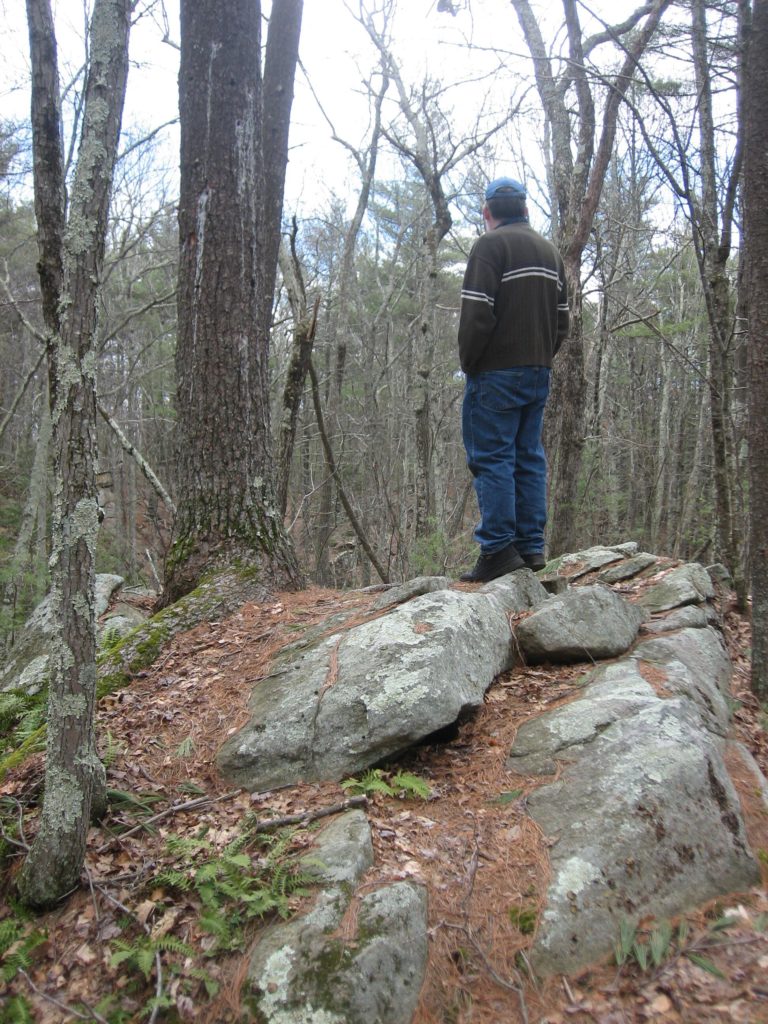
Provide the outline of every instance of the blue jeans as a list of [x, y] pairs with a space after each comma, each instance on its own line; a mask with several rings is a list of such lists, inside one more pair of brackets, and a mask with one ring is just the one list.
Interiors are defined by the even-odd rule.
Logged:
[[473, 475], [481, 519], [474, 534], [483, 554], [491, 554], [513, 543], [521, 554], [543, 553], [546, 518], [547, 463], [541, 439], [544, 410], [549, 391], [550, 369], [538, 366], [524, 366], [508, 369], [482, 372], [467, 376], [462, 413], [462, 428], [468, 466]]

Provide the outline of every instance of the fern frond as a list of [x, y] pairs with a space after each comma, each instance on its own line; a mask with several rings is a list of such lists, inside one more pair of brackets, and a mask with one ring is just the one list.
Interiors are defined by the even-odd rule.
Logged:
[[167, 869], [157, 874], [154, 878], [154, 885], [184, 892], [190, 891], [192, 885], [192, 880], [187, 873], [171, 869]]
[[34, 1021], [29, 1004], [25, 997], [18, 995], [9, 998], [7, 1002], [1, 1007], [3, 1024], [34, 1024]]
[[230, 926], [227, 920], [220, 914], [213, 911], [210, 911], [200, 916], [198, 920], [198, 926], [203, 930], [215, 936], [221, 940], [229, 936]]
[[23, 929], [23, 924], [14, 917], [10, 917], [0, 921], [0, 957], [20, 938]]
[[168, 934], [152, 940], [153, 950], [172, 953], [188, 957], [194, 957], [197, 953], [191, 946], [175, 936]]
[[136, 966], [144, 976], [146, 980], [148, 980], [155, 965], [156, 950], [153, 948], [153, 944], [147, 944], [137, 949], [134, 958]]
[[416, 775], [409, 772], [400, 772], [391, 779], [393, 787], [403, 791], [404, 795], [413, 795], [425, 800], [429, 799], [431, 793], [431, 789], [427, 782]]

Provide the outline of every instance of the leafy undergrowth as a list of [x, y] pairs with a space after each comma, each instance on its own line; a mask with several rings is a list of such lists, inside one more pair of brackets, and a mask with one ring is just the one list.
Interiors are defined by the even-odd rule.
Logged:
[[[246, 720], [249, 693], [282, 648], [333, 615], [337, 630], [369, 616], [373, 595], [314, 590], [277, 596], [264, 604], [248, 604], [227, 620], [201, 625], [171, 641], [156, 664], [99, 703], [98, 726], [111, 794], [110, 814], [91, 834], [82, 888], [55, 912], [27, 919], [12, 902], [13, 877], [35, 829], [43, 766], [39, 753], [12, 769], [0, 787], [0, 805], [6, 848], [4, 882], [7, 902], [0, 914], [0, 1022], [194, 1021], [229, 1024], [248, 1012], [243, 983], [251, 945], [263, 925], [296, 912], [312, 900], [313, 884], [297, 860], [310, 851], [318, 822], [305, 819], [321, 810], [365, 801], [377, 860], [365, 879], [366, 887], [406, 877], [422, 880], [429, 888], [431, 957], [415, 1024], [515, 1024], [521, 1022], [625, 1024], [648, 1021], [768, 1023], [768, 898], [764, 889], [732, 897], [673, 922], [650, 921], [611, 937], [616, 957], [576, 977], [533, 981], [526, 957], [546, 895], [548, 842], [524, 811], [531, 783], [505, 772], [506, 754], [520, 722], [576, 695], [583, 666], [517, 670], [497, 679], [478, 714], [445, 743], [421, 748], [388, 771], [374, 770], [340, 784], [304, 785], [255, 796], [229, 789], [214, 770], [217, 746]], [[768, 771], [768, 745], [759, 707], [748, 691], [748, 629], [740, 618], [726, 609], [726, 632], [734, 661], [735, 733]], [[739, 761], [730, 765], [743, 805], [752, 847], [768, 860], [768, 814]]]

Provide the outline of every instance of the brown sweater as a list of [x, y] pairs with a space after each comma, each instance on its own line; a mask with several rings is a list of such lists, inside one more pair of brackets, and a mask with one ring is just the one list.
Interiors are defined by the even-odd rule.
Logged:
[[461, 367], [467, 374], [526, 365], [551, 366], [553, 357], [567, 335], [569, 324], [567, 292], [563, 262], [555, 246], [532, 229], [527, 222], [515, 222], [500, 226], [480, 237], [472, 248], [464, 277], [459, 330], [459, 352]]

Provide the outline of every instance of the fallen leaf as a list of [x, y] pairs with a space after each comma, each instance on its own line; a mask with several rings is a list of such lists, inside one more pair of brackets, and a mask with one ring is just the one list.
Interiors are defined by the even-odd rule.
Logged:
[[98, 957], [97, 953], [89, 945], [84, 943], [75, 951], [75, 958], [81, 963], [87, 966], [93, 963]]
[[666, 1014], [672, 1007], [671, 1001], [665, 994], [659, 994], [650, 1004], [650, 1009], [656, 1014]]
[[152, 899], [143, 901], [136, 909], [135, 914], [138, 921], [143, 925], [145, 924], [156, 907], [156, 903]]
[[160, 919], [156, 922], [151, 931], [151, 938], [156, 939], [165, 935], [171, 930], [179, 917], [182, 913], [184, 908], [180, 907], [172, 907], [164, 913]]

